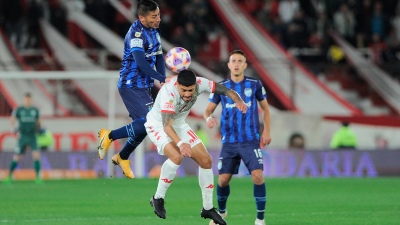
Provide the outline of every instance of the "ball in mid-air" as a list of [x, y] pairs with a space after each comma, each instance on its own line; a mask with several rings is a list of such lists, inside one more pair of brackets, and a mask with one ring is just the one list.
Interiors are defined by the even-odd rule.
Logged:
[[168, 51], [165, 57], [165, 62], [168, 69], [175, 73], [179, 73], [181, 71], [189, 68], [191, 61], [191, 57], [189, 53], [185, 48], [179, 47], [174, 47]]

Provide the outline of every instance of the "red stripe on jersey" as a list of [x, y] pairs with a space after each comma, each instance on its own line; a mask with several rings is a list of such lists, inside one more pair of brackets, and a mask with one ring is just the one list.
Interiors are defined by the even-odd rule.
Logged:
[[161, 110], [162, 113], [175, 114], [175, 112], [174, 111], [166, 110]]
[[214, 93], [216, 88], [216, 84], [215, 81], [211, 81], [212, 83], [212, 89], [211, 87], [212, 91], [210, 92]]
[[194, 132], [193, 130], [189, 130], [188, 133], [194, 140], [198, 139], [198, 137]]

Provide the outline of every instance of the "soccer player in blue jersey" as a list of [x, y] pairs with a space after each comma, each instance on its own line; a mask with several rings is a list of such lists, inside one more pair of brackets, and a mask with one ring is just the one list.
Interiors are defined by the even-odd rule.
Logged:
[[100, 159], [103, 159], [113, 140], [124, 138], [128, 138], [128, 140], [120, 152], [112, 157], [112, 163], [120, 166], [125, 175], [129, 178], [133, 179], [134, 175], [130, 167], [129, 156], [147, 135], [144, 125], [146, 121], [146, 116], [153, 105], [153, 99], [151, 93], [151, 89], [154, 84], [154, 80], [158, 80], [163, 85], [166, 79], [165, 70], [165, 64], [162, 49], [159, 30], [160, 18], [160, 11], [157, 3], [151, 0], [140, 0], [137, 5], [137, 9], [138, 19], [132, 24], [125, 37], [122, 64], [120, 71], [120, 78], [118, 82], [118, 90], [133, 122], [120, 128], [113, 130], [101, 129], [99, 132], [99, 141], [98, 152]]
[[[239, 50], [234, 50], [230, 55], [228, 66], [230, 73], [230, 77], [220, 82], [220, 84], [237, 91], [248, 107], [247, 114], [241, 113], [236, 107], [234, 102], [230, 99], [218, 94], [210, 94], [209, 103], [204, 113], [208, 128], [213, 128], [217, 123], [216, 119], [212, 117], [212, 114], [221, 101], [222, 111], [220, 128], [222, 140], [222, 147], [219, 159], [218, 166], [219, 174], [217, 190], [218, 210], [223, 219], [227, 217], [227, 202], [230, 192], [230, 188], [229, 184], [233, 174], [237, 174], [241, 159], [251, 174], [254, 185], [253, 193], [256, 205], [257, 212], [255, 225], [265, 225], [264, 215], [266, 202], [266, 190], [263, 173], [263, 157], [260, 149], [271, 142], [270, 129], [270, 113], [265, 90], [259, 80], [245, 76], [244, 72], [247, 66], [246, 57], [243, 51]], [[263, 112], [262, 120], [264, 128], [260, 136], [260, 125], [259, 121], [258, 104]], [[212, 220], [209, 224], [214, 224]]]

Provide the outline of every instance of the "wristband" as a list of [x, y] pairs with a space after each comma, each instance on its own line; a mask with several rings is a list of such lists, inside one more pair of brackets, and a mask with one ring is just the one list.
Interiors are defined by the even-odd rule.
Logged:
[[180, 147], [183, 143], [183, 141], [181, 139], [177, 144], [178, 147], [180, 148]]
[[208, 123], [210, 119], [214, 118], [211, 116], [210, 116], [206, 118], [206, 122]]

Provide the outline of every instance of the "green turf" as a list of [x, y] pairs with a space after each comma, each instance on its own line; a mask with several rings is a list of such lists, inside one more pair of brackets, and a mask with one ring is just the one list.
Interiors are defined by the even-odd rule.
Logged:
[[[200, 219], [201, 195], [196, 176], [190, 178], [177, 178], [167, 193], [166, 203], [167, 219], [162, 221], [154, 214], [149, 204], [149, 200], [156, 190], [157, 180], [153, 179], [133, 179], [61, 180], [47, 181], [39, 186], [32, 181], [16, 181], [8, 185], [0, 183], [0, 224], [69, 224], [79, 225], [96, 224], [140, 224], [187, 225], [208, 224], [208, 220]], [[373, 179], [365, 178], [334, 178], [324, 179], [308, 178], [302, 179], [286, 178], [284, 179], [267, 179], [267, 191], [268, 199], [266, 217], [267, 224], [275, 225], [381, 225], [400, 224], [400, 178], [377, 178]], [[250, 178], [233, 178], [231, 185], [231, 195], [228, 202], [229, 217], [227, 219], [229, 225], [235, 225], [254, 224], [255, 216], [255, 205], [252, 195], [252, 183]]]

